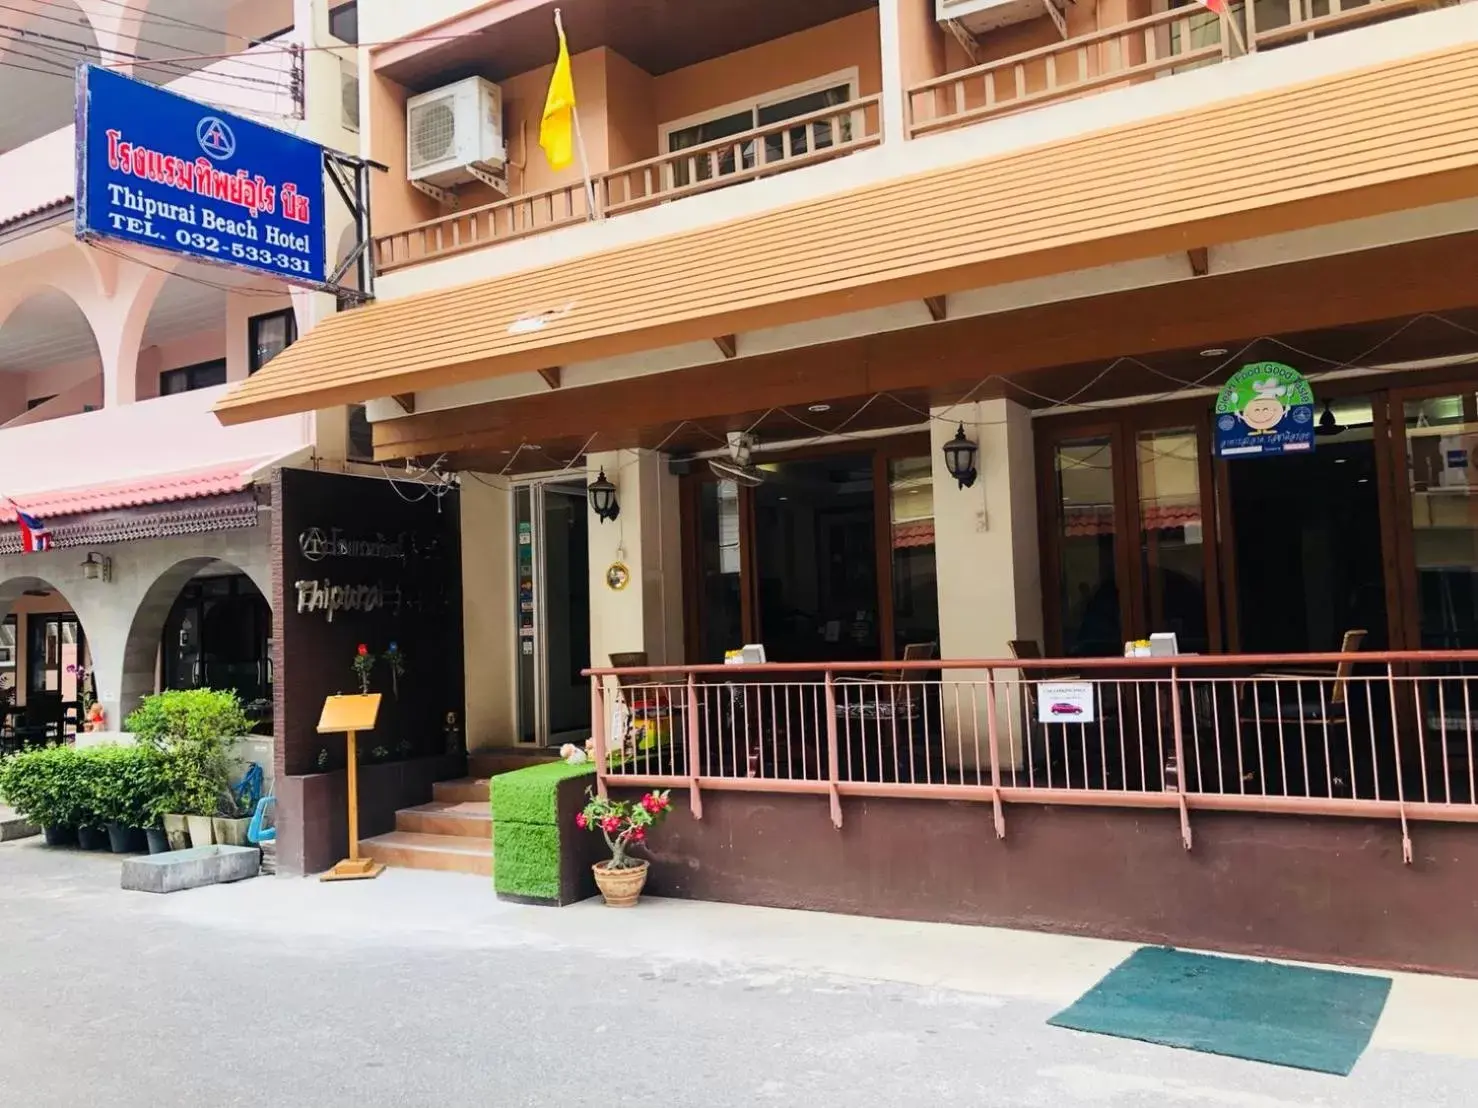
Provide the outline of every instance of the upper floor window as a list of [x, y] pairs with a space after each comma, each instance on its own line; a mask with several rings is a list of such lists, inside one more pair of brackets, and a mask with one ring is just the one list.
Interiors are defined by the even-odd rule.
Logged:
[[357, 0], [350, 0], [350, 2], [342, 4], [332, 9], [329, 16], [329, 33], [340, 41], [356, 46], [359, 41], [358, 18], [358, 7]]
[[[822, 111], [851, 101], [857, 97], [857, 73], [852, 71], [775, 91], [747, 102], [729, 105], [708, 113], [663, 125], [660, 136], [662, 149], [673, 153]], [[712, 155], [699, 155], [673, 164], [673, 187], [679, 188], [695, 181], [704, 181], [792, 158], [852, 139], [850, 118], [840, 119], [840, 135], [830, 119], [810, 122], [766, 136], [761, 144], [753, 138]]]
[[295, 341], [297, 337], [297, 325], [291, 308], [250, 318], [248, 324], [249, 372], [254, 374]]
[[166, 371], [160, 374], [160, 385], [159, 392], [161, 396], [172, 395], [225, 384], [227, 379], [227, 364], [224, 358]]

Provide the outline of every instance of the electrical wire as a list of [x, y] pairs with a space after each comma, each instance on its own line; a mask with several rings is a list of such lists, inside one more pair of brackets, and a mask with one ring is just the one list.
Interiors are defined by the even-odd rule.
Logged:
[[[191, 77], [202, 81], [233, 87], [263, 86], [279, 89], [284, 87], [281, 72], [270, 67], [252, 66], [274, 74], [274, 78], [258, 77], [243, 73], [211, 73], [174, 63], [156, 61], [140, 54], [115, 49], [109, 52], [127, 59], [135, 68], [151, 68], [162, 69], [178, 78]], [[35, 48], [50, 50], [60, 56], [58, 60], [74, 64], [91, 60], [95, 57], [92, 44], [41, 31], [0, 23], [0, 41], [24, 43]], [[0, 2], [0, 10], [20, 11]], [[79, 53], [73, 53], [61, 47], [68, 47]]]
[[[22, 8], [8, 3], [0, 3], [0, 9], [18, 14], [50, 21], [74, 29], [79, 26], [75, 20], [56, 15], [49, 15], [26, 8]], [[142, 35], [132, 35], [135, 42], [159, 47], [176, 52], [189, 49], [181, 44]], [[241, 63], [270, 72], [275, 72], [272, 67], [255, 62], [244, 61]], [[226, 35], [225, 29], [215, 29], [199, 26], [192, 29], [205, 31], [212, 34]], [[130, 55], [126, 52], [118, 51], [112, 51], [122, 56], [143, 59], [143, 55]], [[239, 52], [224, 56], [234, 58], [240, 58]], [[145, 21], [139, 18], [139, 26], [143, 26]], [[97, 40], [96, 30], [93, 28], [94, 39]], [[232, 39], [241, 37], [231, 35]], [[99, 42], [98, 50], [102, 50]], [[88, 27], [92, 26], [89, 21]]]
[[[94, 0], [95, 3], [102, 3], [116, 9], [121, 9], [125, 14], [116, 17], [124, 22], [135, 22], [141, 25], [150, 22], [160, 23], [168, 26], [214, 34], [220, 34], [229, 39], [249, 43], [256, 41], [239, 34], [197, 23], [177, 17], [150, 12], [141, 12], [120, 0]], [[73, 0], [42, 0], [45, 6], [54, 6]]]

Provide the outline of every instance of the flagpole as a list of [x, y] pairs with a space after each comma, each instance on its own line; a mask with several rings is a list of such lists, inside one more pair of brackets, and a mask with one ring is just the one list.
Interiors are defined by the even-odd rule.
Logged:
[[[590, 173], [588, 154], [579, 118], [578, 107], [572, 104], [571, 109], [572, 124], [585, 187], [589, 218], [597, 221], [603, 217], [598, 205], [595, 187]], [[562, 22], [562, 10], [556, 7], [554, 14], [558, 34], [562, 40], [565, 34]]]
[[[1230, 7], [1225, 7], [1221, 13], [1222, 21], [1229, 29], [1242, 55], [1246, 55], [1248, 51], [1241, 29], [1234, 18]], [[1255, 0], [1248, 0], [1249, 4]]]

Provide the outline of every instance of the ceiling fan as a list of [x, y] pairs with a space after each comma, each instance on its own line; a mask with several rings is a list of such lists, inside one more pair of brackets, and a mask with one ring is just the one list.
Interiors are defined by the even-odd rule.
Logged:
[[744, 432], [729, 432], [727, 436], [730, 457], [709, 459], [710, 470], [720, 479], [732, 481], [746, 487], [756, 487], [764, 482], [765, 474], [752, 463], [752, 454], [755, 442], [752, 436]]

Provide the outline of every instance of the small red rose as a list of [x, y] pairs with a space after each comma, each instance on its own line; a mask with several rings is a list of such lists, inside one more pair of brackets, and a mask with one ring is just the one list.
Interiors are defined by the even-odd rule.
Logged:
[[366, 644], [360, 643], [357, 648], [357, 653], [361, 656], [366, 656], [369, 652]]

